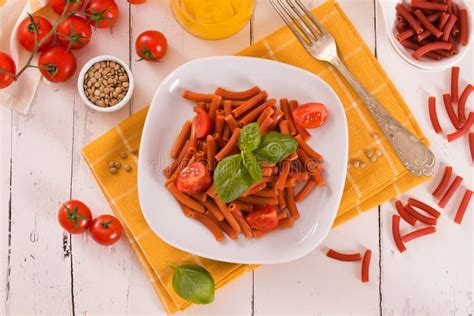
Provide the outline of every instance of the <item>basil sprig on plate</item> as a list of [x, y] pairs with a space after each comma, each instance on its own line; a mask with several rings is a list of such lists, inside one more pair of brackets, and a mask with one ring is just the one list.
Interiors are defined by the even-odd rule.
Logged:
[[227, 157], [218, 163], [213, 175], [214, 183], [218, 196], [226, 203], [230, 202], [236, 199], [249, 189], [254, 182], [262, 180], [262, 170], [259, 163], [278, 163], [295, 151], [297, 147], [297, 143], [291, 136], [282, 134], [278, 132], [270, 132], [262, 137], [260, 133], [258, 123], [254, 122], [245, 126], [241, 131], [238, 142], [241, 152]]
[[215, 284], [214, 280], [209, 272], [201, 266], [186, 264], [187, 265], [173, 266], [172, 267], [175, 271], [172, 280], [172, 285], [174, 290], [179, 296], [188, 301], [197, 304], [208, 304], [213, 302], [215, 294]]

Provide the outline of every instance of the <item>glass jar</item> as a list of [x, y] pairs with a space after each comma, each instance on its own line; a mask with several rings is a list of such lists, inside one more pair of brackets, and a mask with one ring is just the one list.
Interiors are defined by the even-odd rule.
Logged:
[[186, 31], [200, 38], [212, 40], [222, 39], [230, 36], [241, 30], [251, 18], [254, 8], [254, 0], [170, 0], [172, 10], [176, 19]]

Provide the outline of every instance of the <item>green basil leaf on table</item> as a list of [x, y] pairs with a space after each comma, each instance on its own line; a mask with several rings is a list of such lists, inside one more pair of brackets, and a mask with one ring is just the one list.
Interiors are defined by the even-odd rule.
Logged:
[[257, 160], [260, 164], [261, 162], [272, 163], [277, 163], [281, 161], [292, 153], [296, 150], [298, 145], [296, 141], [289, 135], [282, 134], [278, 132], [270, 132], [264, 136], [258, 149], [254, 152], [257, 157]]
[[259, 124], [256, 122], [249, 124], [242, 128], [239, 138], [239, 148], [243, 151], [251, 152], [255, 150], [259, 147], [261, 141], [261, 137], [259, 128]]
[[259, 164], [258, 164], [256, 156], [251, 152], [248, 152], [244, 150], [241, 153], [242, 159], [245, 167], [251, 176], [253, 180], [257, 181], [261, 181], [262, 179], [262, 170]]
[[240, 197], [251, 186], [253, 181], [251, 176], [245, 167], [242, 158], [240, 154], [235, 154], [230, 156], [229, 156], [219, 162], [214, 172], [213, 179], [217, 194], [223, 202], [228, 203]]
[[215, 293], [215, 283], [213, 278], [207, 270], [200, 266], [185, 264], [187, 265], [173, 266], [175, 271], [172, 280], [172, 285], [174, 290], [179, 296], [188, 301], [197, 304], [208, 304], [214, 301]]

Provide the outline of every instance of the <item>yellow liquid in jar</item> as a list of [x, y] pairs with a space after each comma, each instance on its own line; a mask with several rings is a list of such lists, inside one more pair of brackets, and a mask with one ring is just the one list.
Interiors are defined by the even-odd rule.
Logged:
[[254, 0], [170, 0], [172, 9], [176, 19], [186, 31], [200, 38], [214, 40], [228, 37], [240, 31], [251, 18], [254, 8]]

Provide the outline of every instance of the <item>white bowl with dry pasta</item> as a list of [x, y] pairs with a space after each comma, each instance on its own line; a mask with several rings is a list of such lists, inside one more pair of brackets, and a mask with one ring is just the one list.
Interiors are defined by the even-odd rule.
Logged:
[[123, 61], [116, 57], [109, 55], [102, 55], [91, 59], [82, 68], [78, 78], [77, 86], [80, 97], [89, 108], [101, 112], [113, 112], [121, 109], [129, 102], [132, 96], [134, 88], [134, 82], [131, 70]]

